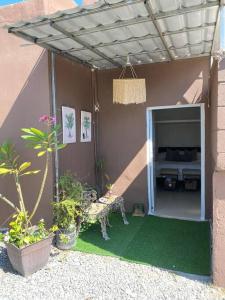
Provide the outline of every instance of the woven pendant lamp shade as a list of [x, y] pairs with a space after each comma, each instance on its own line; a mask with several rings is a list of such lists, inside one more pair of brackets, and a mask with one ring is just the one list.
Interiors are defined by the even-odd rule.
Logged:
[[137, 104], [141, 103], [146, 102], [146, 90], [145, 79], [138, 79], [134, 78], [132, 79], [114, 79], [113, 82], [113, 103], [118, 103], [127, 105], [128, 104]]
[[[141, 79], [137, 78], [137, 76], [133, 67], [129, 61], [129, 57], [128, 57], [126, 66], [123, 69], [119, 79], [114, 79], [113, 82], [113, 103], [126, 104], [124, 105], [131, 104], [137, 104], [141, 103], [146, 102], [146, 86], [145, 79]], [[127, 65], [128, 66], [130, 67], [133, 78], [124, 78], [124, 77]]]

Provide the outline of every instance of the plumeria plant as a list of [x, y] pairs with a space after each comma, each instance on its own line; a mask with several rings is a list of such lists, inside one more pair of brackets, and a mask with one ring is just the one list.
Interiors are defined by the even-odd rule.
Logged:
[[56, 151], [64, 148], [66, 145], [59, 143], [58, 139], [60, 126], [56, 124], [55, 117], [44, 115], [38, 120], [46, 126], [46, 130], [43, 131], [36, 128], [22, 128], [23, 135], [20, 137], [27, 142], [27, 145], [37, 152], [37, 156], [45, 158], [45, 165], [39, 191], [33, 208], [30, 213], [27, 211], [23, 193], [22, 186], [20, 181], [22, 177], [32, 175], [38, 174], [40, 170], [31, 169], [31, 162], [21, 162], [20, 156], [16, 153], [14, 145], [9, 142], [4, 142], [0, 147], [0, 175], [11, 175], [14, 179], [18, 197], [18, 205], [0, 193], [0, 199], [14, 209], [15, 212], [9, 225], [9, 230], [5, 236], [1, 235], [0, 239], [4, 238], [5, 241], [13, 244], [18, 247], [22, 247], [39, 241], [47, 237], [50, 233], [58, 230], [54, 225], [50, 230], [46, 230], [44, 220], [40, 220], [36, 226], [32, 226], [31, 222], [36, 212], [41, 201], [48, 174], [50, 156]]

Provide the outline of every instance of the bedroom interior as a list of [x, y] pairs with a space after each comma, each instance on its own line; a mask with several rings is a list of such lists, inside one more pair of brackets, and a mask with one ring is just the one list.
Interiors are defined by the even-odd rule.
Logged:
[[152, 116], [154, 132], [153, 154], [154, 158], [154, 171], [155, 203], [155, 214], [157, 215], [183, 219], [200, 220], [201, 214], [201, 120], [200, 107], [193, 107], [189, 108], [185, 108], [175, 109], [177, 108], [154, 110]]

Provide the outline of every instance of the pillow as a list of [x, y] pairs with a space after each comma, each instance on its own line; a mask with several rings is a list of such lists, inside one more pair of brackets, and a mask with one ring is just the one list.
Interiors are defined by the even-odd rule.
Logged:
[[197, 153], [197, 149], [194, 149], [191, 151], [192, 161], [196, 161], [198, 158]]
[[158, 157], [157, 157], [159, 161], [165, 161], [166, 159], [166, 152], [160, 152], [162, 153], [158, 153]]
[[166, 152], [166, 156], [165, 160], [168, 161], [176, 161], [177, 155], [177, 150], [174, 150], [170, 148], [167, 148]]

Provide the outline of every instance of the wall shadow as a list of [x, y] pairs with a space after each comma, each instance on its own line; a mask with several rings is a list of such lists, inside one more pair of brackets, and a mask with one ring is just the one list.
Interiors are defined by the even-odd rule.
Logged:
[[[42, 126], [38, 121], [40, 116], [44, 114], [50, 114], [49, 83], [48, 60], [48, 52], [41, 50], [38, 56], [36, 51], [32, 59], [33, 63], [33, 67], [31, 71], [28, 75], [22, 87], [17, 83], [20, 76], [19, 73], [13, 74], [13, 80], [9, 83], [8, 81], [2, 82], [2, 88], [16, 90], [20, 89], [16, 98], [5, 101], [5, 110], [4, 118], [1, 119], [0, 142], [7, 140], [11, 140], [15, 145], [16, 149], [21, 156], [21, 161], [31, 161], [33, 169], [39, 169], [43, 170], [44, 164], [44, 159], [37, 158], [36, 153], [32, 150], [27, 148], [24, 141], [20, 138], [21, 132], [20, 128], [29, 127], [38, 127]], [[24, 196], [26, 200], [27, 209], [31, 210], [35, 201], [39, 189], [43, 171], [40, 174], [32, 176], [28, 176], [21, 179], [22, 186], [24, 190]], [[51, 223], [52, 216], [51, 215], [50, 203], [52, 200], [52, 188], [53, 184], [52, 177], [52, 168], [50, 164], [50, 168], [46, 186], [42, 201], [36, 216], [33, 221], [35, 222], [40, 218], [40, 214], [48, 223]], [[10, 199], [15, 202], [17, 201], [17, 196], [14, 181], [8, 176], [6, 176], [0, 180], [0, 187], [1, 193], [6, 195]], [[0, 225], [5, 221], [7, 216], [13, 212], [3, 203], [1, 203], [0, 220]], [[25, 73], [23, 73], [23, 79], [24, 77]], [[6, 96], [10, 94], [10, 91]]]

